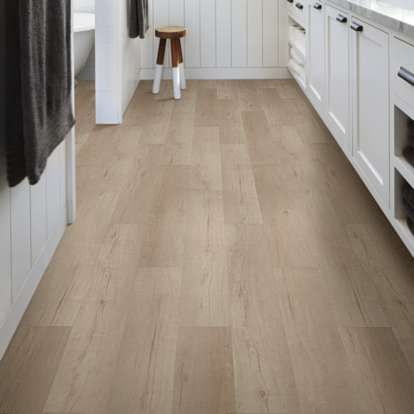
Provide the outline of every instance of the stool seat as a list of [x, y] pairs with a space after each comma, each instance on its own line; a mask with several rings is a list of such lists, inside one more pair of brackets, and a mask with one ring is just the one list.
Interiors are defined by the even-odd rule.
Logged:
[[163, 39], [178, 39], [186, 36], [187, 31], [187, 27], [177, 26], [164, 26], [166, 27], [162, 27], [156, 28], [155, 33], [156, 37]]

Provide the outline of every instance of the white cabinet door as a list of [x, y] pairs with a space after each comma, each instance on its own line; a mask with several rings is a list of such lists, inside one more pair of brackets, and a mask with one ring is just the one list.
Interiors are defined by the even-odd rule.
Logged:
[[353, 157], [359, 171], [366, 183], [377, 200], [383, 207], [387, 207], [389, 203], [389, 159], [390, 145], [389, 110], [389, 37], [386, 33], [363, 22], [353, 19], [351, 23], [351, 58], [353, 117]]
[[308, 73], [308, 96], [318, 113], [323, 117], [323, 111], [325, 100], [325, 15], [324, 8], [326, 7], [316, 0], [309, 3], [309, 15], [308, 36], [308, 63], [307, 67]]
[[326, 92], [327, 90], [326, 103], [327, 112], [326, 121], [329, 128], [344, 152], [350, 155], [351, 149], [350, 118], [350, 92], [349, 31], [349, 15], [330, 6], [326, 6], [326, 18], [325, 22], [326, 34]]

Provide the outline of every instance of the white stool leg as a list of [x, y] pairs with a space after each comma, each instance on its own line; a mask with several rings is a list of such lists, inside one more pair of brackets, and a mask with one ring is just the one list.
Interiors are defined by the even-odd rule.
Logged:
[[157, 64], [156, 63], [155, 71], [155, 75], [153, 85], [153, 91], [152, 89], [153, 94], [157, 94], [160, 92], [160, 88], [163, 70], [163, 65]]
[[184, 63], [180, 63], [179, 65], [180, 71], [180, 76], [181, 88], [182, 90], [186, 89], [186, 81], [184, 67]]
[[180, 69], [178, 65], [177, 67], [173, 67], [172, 71], [173, 73], [173, 83], [174, 99], [181, 99], [180, 77]]

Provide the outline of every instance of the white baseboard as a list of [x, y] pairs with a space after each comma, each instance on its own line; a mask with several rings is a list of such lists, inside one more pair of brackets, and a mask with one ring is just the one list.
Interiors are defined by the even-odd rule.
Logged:
[[[212, 68], [185, 68], [186, 79], [198, 79], [202, 80], [215, 79], [220, 79], [224, 80], [229, 79], [289, 79], [291, 76], [286, 67], [258, 68], [251, 67], [235, 68], [234, 67], [228, 68], [229, 67], [219, 68], [216, 67]], [[154, 69], [150, 68], [141, 69], [141, 80], [152, 80], [154, 77]], [[164, 71], [164, 79], [171, 79], [171, 69], [169, 68]]]
[[0, 328], [0, 360], [1, 360], [17, 328], [24, 313], [27, 308], [38, 285], [51, 260], [58, 245], [65, 231], [66, 225], [64, 225], [57, 231], [53, 237], [49, 239], [48, 243], [45, 248], [42, 256], [41, 256], [28, 275], [20, 294], [13, 304], [6, 316], [4, 324]]

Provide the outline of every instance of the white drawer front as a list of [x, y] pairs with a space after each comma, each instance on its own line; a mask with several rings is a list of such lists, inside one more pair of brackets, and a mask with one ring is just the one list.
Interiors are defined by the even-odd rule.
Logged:
[[411, 45], [397, 38], [393, 38], [391, 52], [391, 75], [393, 90], [401, 98], [412, 106], [414, 106], [414, 46]]

